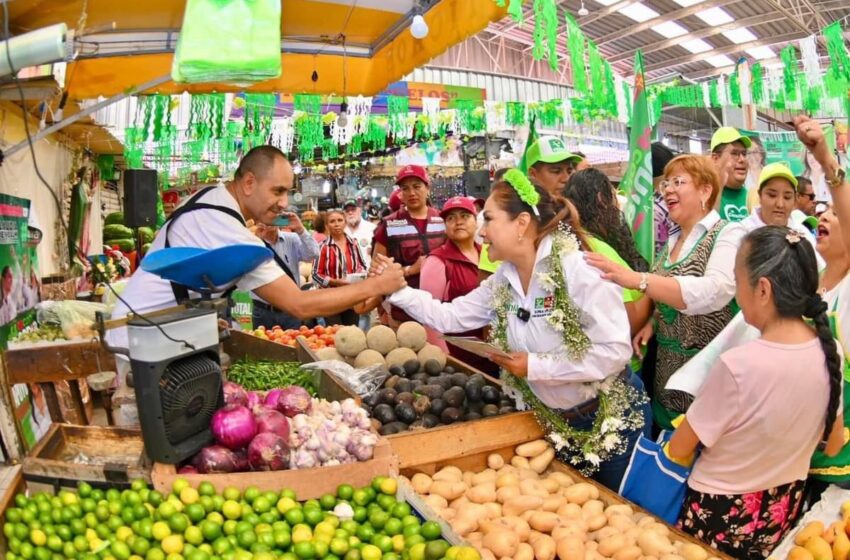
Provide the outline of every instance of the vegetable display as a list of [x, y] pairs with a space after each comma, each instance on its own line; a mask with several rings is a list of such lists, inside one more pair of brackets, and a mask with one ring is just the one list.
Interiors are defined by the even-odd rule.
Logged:
[[[284, 362], [269, 360], [255, 360], [247, 358], [243, 358], [230, 365], [227, 371], [228, 380], [250, 391], [265, 391], [280, 387], [296, 385], [305, 388], [312, 395], [316, 395], [316, 389], [313, 374], [301, 368], [299, 362]], [[227, 398], [227, 387], [225, 387], [225, 397]]]
[[185, 465], [179, 472], [224, 473], [247, 471], [270, 471], [319, 467], [366, 461], [372, 458], [379, 437], [371, 429], [371, 424], [367, 414], [352, 398], [337, 403], [312, 398], [304, 388], [295, 386], [274, 389], [265, 394], [247, 390], [230, 381], [225, 387], [225, 400], [230, 403], [214, 413], [210, 427], [216, 443], [203, 449]]
[[787, 560], [847, 560], [850, 556], [850, 514], [850, 500], [840, 506], [841, 520], [828, 524], [818, 520], [808, 523], [794, 535], [794, 546], [787, 556]]
[[219, 494], [210, 482], [201, 482], [196, 489], [184, 479], [176, 479], [168, 496], [150, 488], [138, 479], [125, 491], [93, 489], [87, 482], [80, 482], [76, 491], [62, 490], [55, 496], [42, 492], [29, 497], [22, 493], [15, 496], [13, 505], [6, 512], [3, 530], [8, 546], [6, 560], [42, 559], [189, 560], [321, 560], [480, 560], [480, 555], [470, 547], [451, 547], [441, 536], [440, 526], [434, 521], [423, 522], [414, 515], [409, 504], [395, 500], [396, 480], [379, 476], [369, 487], [355, 489], [349, 485], [339, 485], [336, 495], [330, 494], [299, 504], [294, 491], [266, 492], [250, 487], [243, 492], [235, 488], [226, 488]]
[[296, 339], [300, 336], [304, 337], [308, 347], [313, 350], [318, 350], [329, 347], [333, 347], [334, 343], [334, 334], [343, 327], [337, 325], [325, 327], [321, 326], [310, 328], [303, 326], [298, 329], [289, 329], [285, 330], [278, 326], [268, 329], [264, 327], [260, 327], [251, 332], [256, 337], [292, 347], [296, 347]]
[[618, 560], [641, 560], [651, 558], [670, 560], [715, 560], [704, 547], [674, 537], [668, 527], [648, 514], [637, 512], [628, 504], [606, 505], [600, 498], [599, 490], [592, 484], [577, 481], [564, 472], [550, 469], [555, 456], [554, 449], [543, 439], [519, 445], [508, 463], [502, 455], [493, 454], [488, 457], [488, 468], [479, 472], [464, 471], [448, 465], [431, 476], [417, 472], [409, 481], [412, 487], [439, 516], [448, 521], [453, 530], [480, 551], [484, 560], [507, 558], [521, 560], [601, 560], [607, 558]]
[[52, 342], [56, 341], [67, 340], [61, 327], [53, 324], [46, 323], [36, 326], [34, 325], [21, 332], [12, 340], [15, 342], [27, 342], [31, 343], [40, 342]]

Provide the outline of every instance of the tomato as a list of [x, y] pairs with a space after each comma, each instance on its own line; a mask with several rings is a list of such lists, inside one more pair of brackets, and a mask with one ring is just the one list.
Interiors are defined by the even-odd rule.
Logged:
[[314, 329], [315, 334], [319, 335], [323, 335], [325, 332], [325, 327], [324, 327], [320, 325], [318, 327], [317, 325]]

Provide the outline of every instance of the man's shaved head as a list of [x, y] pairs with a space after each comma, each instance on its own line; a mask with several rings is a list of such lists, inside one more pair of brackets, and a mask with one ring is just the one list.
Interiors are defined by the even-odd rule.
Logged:
[[268, 145], [262, 145], [254, 148], [244, 155], [235, 173], [235, 179], [242, 179], [246, 173], [250, 172], [259, 179], [265, 178], [274, 165], [278, 158], [288, 161], [285, 155], [278, 148]]

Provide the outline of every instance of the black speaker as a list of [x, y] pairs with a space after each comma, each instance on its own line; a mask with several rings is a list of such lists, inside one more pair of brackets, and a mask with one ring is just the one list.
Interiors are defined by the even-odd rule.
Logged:
[[133, 228], [145, 226], [152, 227], [156, 225], [156, 214], [158, 191], [156, 170], [142, 169], [126, 169], [124, 173], [124, 201], [123, 205], [124, 213], [124, 225]]
[[490, 191], [490, 175], [488, 170], [477, 170], [473, 171], [468, 171], [464, 173], [463, 178], [465, 188], [467, 195], [476, 198], [486, 199], [489, 195]]

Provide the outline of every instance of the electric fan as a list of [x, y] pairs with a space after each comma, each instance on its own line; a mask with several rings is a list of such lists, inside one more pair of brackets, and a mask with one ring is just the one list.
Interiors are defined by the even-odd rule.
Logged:
[[223, 378], [219, 356], [219, 315], [226, 311], [227, 298], [213, 298], [211, 294], [223, 292], [222, 286], [227, 286], [271, 257], [271, 253], [265, 246], [239, 245], [209, 251], [195, 248], [167, 248], [150, 253], [141, 264], [143, 269], [200, 294], [200, 299], [192, 300], [179, 307], [144, 316], [136, 314], [126, 321], [129, 343], [127, 349], [109, 348], [113, 352], [126, 354], [130, 360], [143, 439], [148, 457], [155, 462], [176, 464], [193, 455], [211, 442], [210, 420], [215, 411], [223, 406]]

